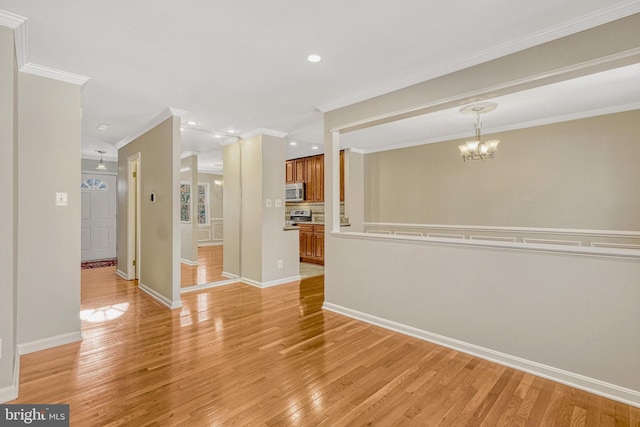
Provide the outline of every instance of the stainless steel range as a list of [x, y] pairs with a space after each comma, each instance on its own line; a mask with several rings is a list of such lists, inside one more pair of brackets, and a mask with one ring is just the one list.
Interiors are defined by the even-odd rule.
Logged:
[[310, 209], [296, 209], [290, 211], [290, 220], [292, 223], [303, 222], [311, 222], [312, 220], [312, 213]]

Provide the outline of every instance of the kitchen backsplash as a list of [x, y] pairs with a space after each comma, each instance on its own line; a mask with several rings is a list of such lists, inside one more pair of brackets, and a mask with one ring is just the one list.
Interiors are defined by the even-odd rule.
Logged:
[[[324, 203], [300, 202], [287, 202], [285, 209], [286, 215], [286, 219], [289, 220], [290, 216], [290, 211], [296, 209], [310, 209], [312, 213], [312, 221], [319, 222], [324, 222], [325, 216]], [[344, 202], [340, 202], [340, 216], [341, 222], [348, 222], [344, 215]]]

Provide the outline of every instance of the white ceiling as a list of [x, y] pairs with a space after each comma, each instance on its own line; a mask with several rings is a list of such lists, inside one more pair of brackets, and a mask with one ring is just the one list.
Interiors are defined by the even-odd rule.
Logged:
[[[284, 132], [299, 145], [287, 147], [289, 158], [312, 154], [311, 145], [323, 146], [322, 111], [330, 110], [495, 58], [619, 18], [640, 12], [639, 0], [559, 0], [521, 3], [508, 0], [428, 2], [423, 0], [407, 0], [396, 4], [383, 0], [324, 1], [286, 0], [271, 2], [256, 0], [178, 2], [165, 0], [91, 2], [75, 0], [0, 0], [0, 9], [26, 17], [28, 34], [27, 49], [30, 63], [91, 77], [83, 93], [82, 157], [95, 157], [95, 149], [107, 150], [106, 159], [116, 158], [115, 144], [139, 132], [168, 107], [186, 110], [183, 123], [190, 119], [198, 123], [183, 130], [183, 151], [203, 153], [198, 162], [213, 171], [222, 163], [220, 140], [213, 136], [233, 127], [241, 134], [262, 128]], [[485, 131], [516, 126], [522, 123], [549, 120], [549, 116], [574, 116], [589, 110], [615, 110], [638, 101], [638, 67], [628, 67], [611, 76], [592, 76], [602, 83], [589, 82], [589, 91], [580, 89], [581, 79], [496, 99], [500, 107], [485, 118]], [[343, 144], [369, 151], [472, 134], [472, 120], [454, 110], [438, 112], [422, 118], [343, 135]], [[314, 64], [305, 60], [309, 53], [319, 53], [324, 60]], [[95, 127], [102, 122], [110, 125], [110, 129], [102, 132]], [[608, 77], [615, 80], [616, 91], [612, 90]]]

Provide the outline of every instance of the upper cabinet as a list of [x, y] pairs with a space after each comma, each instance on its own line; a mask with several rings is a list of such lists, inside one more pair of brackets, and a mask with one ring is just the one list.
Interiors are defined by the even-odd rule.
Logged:
[[[305, 183], [305, 201], [314, 202], [324, 202], [324, 155], [318, 155], [303, 158], [287, 160], [285, 169], [285, 177], [286, 183], [296, 183], [301, 182]], [[340, 151], [340, 200], [344, 202], [344, 152]]]
[[285, 176], [285, 180], [287, 184], [293, 183], [295, 182], [294, 161], [287, 161], [286, 163]]

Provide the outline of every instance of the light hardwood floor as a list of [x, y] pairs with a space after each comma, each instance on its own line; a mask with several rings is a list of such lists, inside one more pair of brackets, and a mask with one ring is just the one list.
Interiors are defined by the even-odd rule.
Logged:
[[640, 425], [640, 410], [537, 377], [322, 310], [323, 276], [263, 290], [242, 284], [233, 284], [183, 296], [184, 309], [169, 311], [138, 291], [134, 283], [117, 278], [114, 268], [82, 270], [83, 342], [25, 355], [21, 358], [20, 399], [12, 403], [70, 403], [72, 426], [160, 425], [193, 426], [226, 425], [338, 425], [393, 425], [579, 426]]
[[210, 283], [228, 279], [222, 275], [223, 269], [223, 245], [217, 245], [215, 246], [204, 246], [198, 248], [198, 266], [190, 266], [181, 262], [181, 287], [185, 287]]

